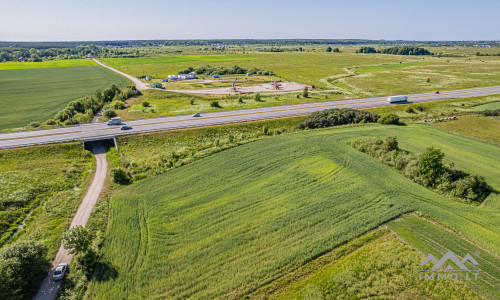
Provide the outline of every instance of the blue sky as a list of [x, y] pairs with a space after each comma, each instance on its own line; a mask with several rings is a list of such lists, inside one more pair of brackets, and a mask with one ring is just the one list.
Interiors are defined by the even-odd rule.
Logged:
[[25, 0], [20, 3], [12, 0], [2, 4], [2, 16], [0, 20], [0, 41], [58, 41], [91, 40], [159, 39], [298, 38], [342, 38], [428, 40], [500, 40], [500, 1], [486, 0], [469, 1], [433, 0], [401, 1], [385, 0], [372, 1], [362, 0], [327, 1], [311, 0], [276, 0], [272, 1], [252, 0], [242, 1], [214, 0], [210, 1], [188, 0], [167, 1], [95, 0], [80, 1], [68, 0]]

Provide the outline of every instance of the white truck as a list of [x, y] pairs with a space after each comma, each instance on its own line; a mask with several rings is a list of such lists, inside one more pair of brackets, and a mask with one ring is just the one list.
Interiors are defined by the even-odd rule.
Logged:
[[117, 118], [110, 118], [112, 119], [108, 121], [107, 124], [108, 125], [120, 125], [121, 123], [121, 118], [119, 117], [115, 117]]
[[393, 103], [406, 102], [408, 101], [408, 97], [406, 96], [391, 96], [387, 98], [387, 100], [389, 103]]

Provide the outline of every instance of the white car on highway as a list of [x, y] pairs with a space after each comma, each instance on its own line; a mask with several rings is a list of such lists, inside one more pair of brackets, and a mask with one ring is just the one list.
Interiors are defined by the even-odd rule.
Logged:
[[61, 280], [64, 276], [66, 272], [68, 267], [68, 263], [60, 263], [56, 268], [54, 272], [53, 277], [54, 281]]

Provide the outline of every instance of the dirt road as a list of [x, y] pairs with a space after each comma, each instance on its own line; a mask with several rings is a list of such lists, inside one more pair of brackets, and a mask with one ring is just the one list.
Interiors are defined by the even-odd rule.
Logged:
[[93, 61], [102, 66], [125, 77], [126, 77], [132, 81], [133, 81], [137, 89], [141, 91], [144, 90], [149, 89], [151, 88], [147, 86], [147, 84], [141, 81], [133, 76], [130, 75], [113, 68], [104, 64], [98, 60], [97, 59], [93, 59]]
[[[96, 145], [92, 151], [95, 155], [96, 159], [96, 171], [91, 184], [74, 217], [70, 227], [73, 227], [78, 225], [85, 226], [98, 199], [106, 178], [107, 170], [106, 151], [104, 147], [100, 145]], [[70, 263], [72, 256], [61, 245], [52, 264], [50, 272], [44, 280], [34, 300], [54, 300], [60, 287], [60, 281], [53, 281], [52, 277], [55, 267], [60, 263], [66, 262]]]

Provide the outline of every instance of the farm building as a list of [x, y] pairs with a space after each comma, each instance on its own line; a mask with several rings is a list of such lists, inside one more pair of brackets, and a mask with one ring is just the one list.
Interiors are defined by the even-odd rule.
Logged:
[[96, 56], [91, 53], [89, 53], [84, 57], [88, 59], [90, 58], [94, 58]]
[[178, 77], [180, 79], [193, 79], [197, 78], [196, 76], [196, 72], [191, 72], [188, 74], [179, 74]]
[[162, 84], [160, 83], [151, 83], [151, 87], [154, 88], [162, 88]]

